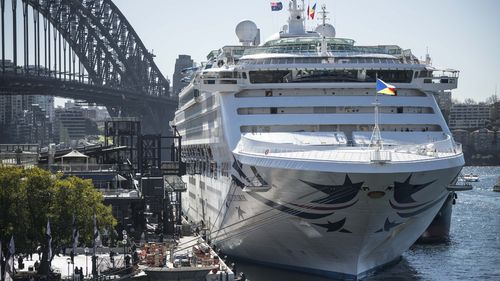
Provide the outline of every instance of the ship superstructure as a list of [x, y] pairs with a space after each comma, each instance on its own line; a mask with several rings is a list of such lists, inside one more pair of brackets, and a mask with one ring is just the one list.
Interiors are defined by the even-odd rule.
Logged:
[[[256, 46], [258, 30], [254, 22], [244, 21], [237, 26], [236, 31], [243, 45], [239, 46], [226, 46], [208, 55], [208, 62], [193, 73], [192, 80], [179, 95], [180, 103], [174, 122], [183, 138], [183, 160], [188, 163], [187, 192], [183, 198], [184, 212], [190, 220], [204, 223], [212, 241], [227, 254], [272, 265], [341, 278], [359, 278], [379, 267], [394, 261], [418, 238], [430, 223], [449, 194], [446, 188], [458, 175], [464, 163], [461, 146], [454, 141], [433, 95], [458, 87], [458, 70], [440, 71], [417, 59], [411, 52], [394, 45], [357, 46], [352, 39], [336, 38], [334, 27], [324, 22], [314, 31], [304, 30], [304, 1], [290, 1], [290, 16], [288, 26], [265, 43]], [[377, 115], [380, 140], [374, 141], [373, 133], [375, 118], [375, 84], [377, 77], [397, 87], [397, 96], [378, 96]]]

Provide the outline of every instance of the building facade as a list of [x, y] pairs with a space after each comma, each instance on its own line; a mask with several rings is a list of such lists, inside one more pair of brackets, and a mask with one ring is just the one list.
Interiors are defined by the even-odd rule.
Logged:
[[470, 133], [470, 142], [474, 150], [475, 151], [481, 153], [491, 153], [500, 149], [500, 143], [497, 138], [498, 138], [499, 131], [494, 131], [486, 129], [487, 128], [483, 128]]
[[453, 104], [451, 107], [449, 121], [449, 127], [451, 130], [458, 129], [474, 129], [483, 128], [487, 126], [490, 122], [490, 105], [479, 103], [481, 104]]
[[78, 140], [84, 138], [86, 135], [86, 119], [81, 108], [75, 107], [73, 108], [57, 108], [55, 112], [56, 121], [54, 128], [55, 132], [58, 137], [59, 142], [69, 143], [73, 140]]
[[179, 55], [179, 56], [176, 60], [172, 84], [173, 82], [172, 91], [172, 95], [174, 96], [178, 96], [178, 95], [183, 88], [187, 85], [187, 83], [182, 81], [182, 78], [186, 77], [185, 76], [185, 75], [181, 73], [183, 69], [193, 67], [194, 62], [189, 55]]
[[0, 129], [2, 133], [0, 136], [0, 143], [27, 143], [45, 145], [52, 141], [51, 114], [53, 119], [54, 109], [53, 97], [29, 95], [12, 95], [8, 93], [2, 93], [0, 96]]

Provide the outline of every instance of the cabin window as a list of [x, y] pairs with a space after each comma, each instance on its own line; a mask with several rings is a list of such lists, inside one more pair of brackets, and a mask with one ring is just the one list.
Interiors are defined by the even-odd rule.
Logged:
[[288, 71], [250, 71], [250, 82], [258, 84], [259, 83], [283, 83], [284, 81], [284, 77], [290, 74], [292, 72]]
[[271, 107], [270, 109], [270, 113], [273, 114], [277, 114], [277, 108], [275, 107]]

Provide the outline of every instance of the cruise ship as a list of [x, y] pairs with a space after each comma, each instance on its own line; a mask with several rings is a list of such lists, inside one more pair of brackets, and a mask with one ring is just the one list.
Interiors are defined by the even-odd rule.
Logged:
[[[436, 101], [436, 95], [457, 87], [459, 72], [451, 69], [439, 70], [416, 58], [411, 51], [395, 45], [358, 46], [354, 40], [336, 37], [335, 28], [325, 20], [327, 12], [323, 6], [323, 18], [313, 31], [306, 30], [304, 1], [290, 0], [288, 8], [290, 15], [286, 26], [264, 43], [259, 43], [260, 32], [255, 23], [247, 20], [236, 25], [236, 33], [242, 44], [225, 46], [208, 54], [207, 61], [197, 68], [192, 68], [190, 82], [179, 95], [179, 105], [173, 124], [183, 138], [182, 160], [187, 163], [188, 173], [184, 178], [188, 188], [183, 197], [183, 213], [189, 220], [202, 226], [211, 242], [228, 255], [268, 265], [342, 279], [357, 280], [387, 265], [394, 264], [427, 228], [449, 195], [447, 186], [457, 178], [464, 163], [461, 145], [454, 142]], [[377, 78], [396, 87], [397, 95], [376, 95]]]

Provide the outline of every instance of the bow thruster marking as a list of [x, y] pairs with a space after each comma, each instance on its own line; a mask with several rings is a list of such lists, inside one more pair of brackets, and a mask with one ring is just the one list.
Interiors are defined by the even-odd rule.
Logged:
[[327, 196], [316, 200], [311, 203], [332, 204], [339, 204], [346, 203], [354, 199], [360, 190], [364, 182], [354, 183], [353, 184], [349, 177], [346, 173], [344, 183], [341, 185], [324, 185], [301, 180], [303, 182], [323, 193], [327, 194]]
[[385, 231], [387, 232], [389, 231], [393, 228], [403, 223], [392, 222], [388, 219], [390, 218], [386, 218], [386, 220], [384, 224], [383, 228], [380, 229], [375, 232], [377, 233]]
[[411, 181], [412, 174], [410, 174], [410, 176], [403, 182], [394, 182], [394, 200], [399, 204], [404, 204], [413, 203], [417, 202], [412, 198], [412, 195], [423, 189], [431, 184], [435, 182], [435, 180], [432, 181], [427, 183], [421, 184], [410, 184], [410, 179]]
[[314, 225], [316, 225], [322, 227], [326, 229], [326, 232], [335, 232], [337, 231], [347, 233], [351, 233], [351, 231], [344, 229], [343, 226], [345, 225], [346, 219], [346, 218], [343, 219], [339, 221], [335, 222], [326, 221], [328, 222], [325, 224], [314, 223]]
[[283, 212], [299, 217], [307, 219], [317, 219], [329, 216], [329, 215], [333, 214], [333, 212], [323, 213], [314, 213], [306, 212], [302, 210], [298, 210], [293, 208], [288, 207], [284, 205], [267, 199], [255, 193], [249, 193], [250, 197], [251, 196], [262, 203], [270, 207], [280, 211]]
[[433, 202], [422, 208], [413, 212], [407, 213], [403, 213], [399, 212], [397, 213], [400, 217], [405, 218], [407, 218], [412, 217], [421, 213], [429, 209], [434, 206], [438, 203], [442, 201], [444, 197], [448, 196], [448, 194], [446, 192], [443, 196]]

